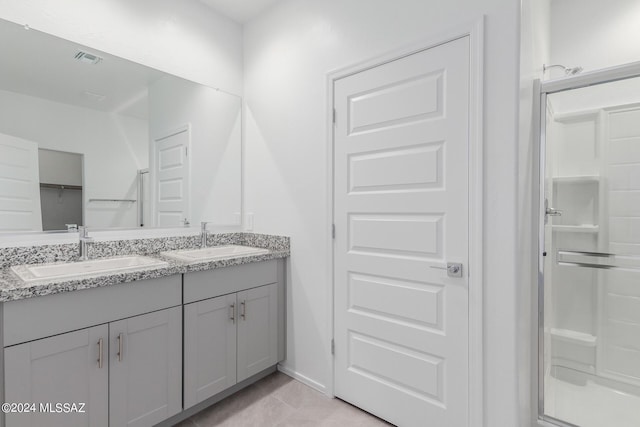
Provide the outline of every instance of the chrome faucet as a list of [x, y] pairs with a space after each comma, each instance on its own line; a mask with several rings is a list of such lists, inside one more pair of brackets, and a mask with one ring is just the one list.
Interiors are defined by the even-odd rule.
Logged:
[[205, 248], [207, 245], [207, 230], [206, 230], [208, 222], [201, 222], [201, 248]]
[[88, 245], [93, 242], [93, 238], [88, 236], [88, 229], [84, 226], [78, 227], [79, 231], [79, 257], [80, 261], [84, 261], [89, 260]]

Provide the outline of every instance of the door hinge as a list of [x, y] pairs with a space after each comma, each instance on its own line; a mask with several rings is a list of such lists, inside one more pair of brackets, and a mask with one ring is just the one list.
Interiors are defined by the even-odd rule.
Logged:
[[335, 239], [336, 235], [336, 233], [335, 224], [332, 224], [332, 230], [331, 235], [332, 233], [332, 238]]
[[334, 126], [336, 122], [336, 110], [337, 109], [333, 108], [333, 116], [332, 118]]
[[333, 338], [331, 341], [331, 354], [334, 355], [335, 355], [335, 342]]

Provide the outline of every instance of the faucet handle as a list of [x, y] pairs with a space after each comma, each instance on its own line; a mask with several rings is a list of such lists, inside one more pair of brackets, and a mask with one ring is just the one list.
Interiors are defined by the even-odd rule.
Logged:
[[87, 239], [88, 237], [88, 230], [86, 226], [78, 226], [77, 228], [79, 232], [79, 237], [82, 239]]

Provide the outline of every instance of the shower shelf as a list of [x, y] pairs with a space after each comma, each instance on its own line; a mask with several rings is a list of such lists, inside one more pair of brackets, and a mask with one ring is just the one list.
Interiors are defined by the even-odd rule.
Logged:
[[578, 175], [576, 176], [569, 176], [553, 177], [553, 181], [556, 183], [596, 183], [600, 182], [601, 177], [597, 175]]
[[584, 225], [552, 225], [551, 227], [553, 232], [559, 232], [580, 233], [599, 233], [599, 225], [586, 224]]

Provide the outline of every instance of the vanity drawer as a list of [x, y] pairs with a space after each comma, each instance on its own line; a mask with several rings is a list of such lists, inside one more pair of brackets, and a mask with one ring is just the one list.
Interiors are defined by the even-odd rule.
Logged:
[[277, 268], [278, 260], [267, 261], [247, 264], [204, 271], [188, 273], [184, 275], [184, 286], [183, 299], [184, 304], [211, 298], [277, 282], [278, 280]]
[[4, 347], [88, 327], [171, 307], [181, 305], [181, 275], [172, 276], [62, 293], [3, 303], [3, 319]]

